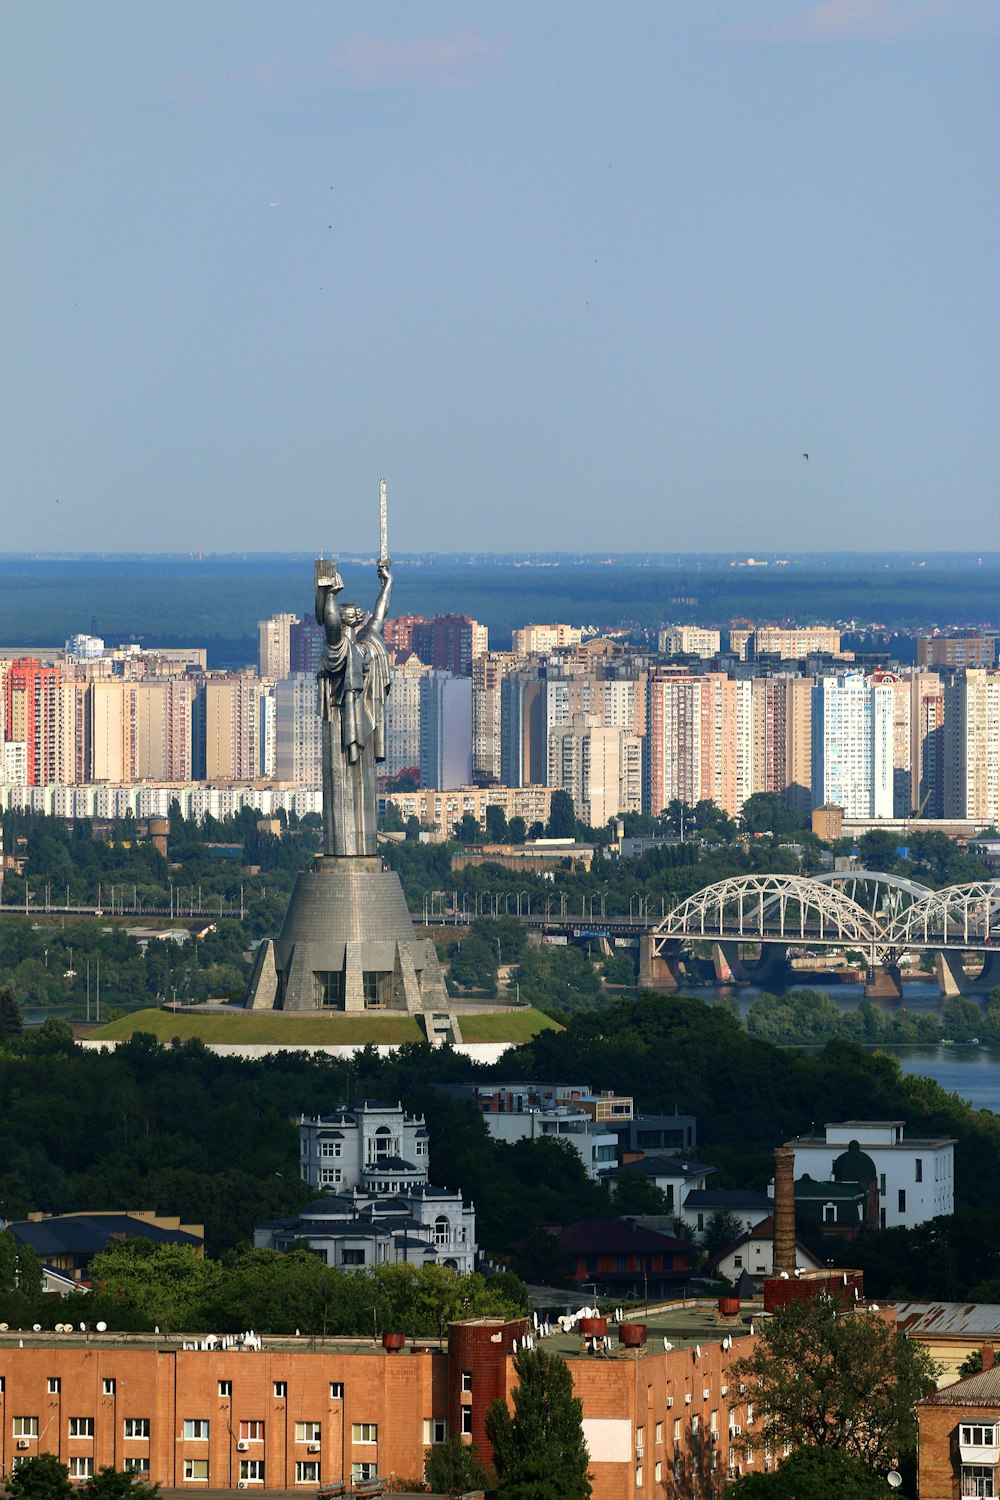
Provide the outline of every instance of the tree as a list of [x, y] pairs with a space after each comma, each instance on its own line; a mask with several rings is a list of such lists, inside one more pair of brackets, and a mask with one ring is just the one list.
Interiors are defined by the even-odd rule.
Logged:
[[576, 834], [576, 819], [572, 798], [569, 793], [561, 789], [557, 789], [552, 792], [549, 821], [546, 830], [546, 837], [564, 839], [574, 839]]
[[486, 837], [489, 842], [500, 844], [506, 843], [509, 835], [509, 827], [505, 812], [502, 807], [490, 805], [486, 809]]
[[894, 1459], [914, 1453], [916, 1442], [914, 1403], [935, 1388], [934, 1368], [926, 1349], [906, 1339], [875, 1312], [843, 1310], [828, 1295], [785, 1307], [763, 1326], [753, 1355], [735, 1362], [731, 1374], [758, 1392], [764, 1439], [776, 1447], [788, 1442], [795, 1448], [808, 1446], [836, 1448], [885, 1474]]
[[744, 1475], [724, 1490], [725, 1500], [828, 1500], [833, 1495], [840, 1500], [885, 1500], [885, 1496], [902, 1492], [889, 1490], [883, 1475], [870, 1469], [861, 1461], [837, 1449], [808, 1447], [793, 1452], [774, 1472]]
[[566, 1361], [541, 1349], [522, 1350], [513, 1358], [518, 1384], [513, 1393], [514, 1416], [502, 1400], [495, 1401], [486, 1415], [486, 1434], [494, 1449], [498, 1500], [589, 1500], [592, 1488], [588, 1468], [588, 1453], [582, 1429], [582, 1402], [572, 1394], [572, 1379]]
[[745, 1222], [733, 1211], [720, 1209], [713, 1212], [708, 1219], [701, 1243], [706, 1255], [709, 1260], [742, 1234]]
[[23, 1019], [20, 1007], [11, 989], [6, 986], [0, 990], [0, 1045], [12, 1038], [21, 1034], [23, 1030]]
[[66, 1500], [75, 1493], [70, 1482], [67, 1466], [59, 1461], [56, 1455], [48, 1452], [41, 1452], [20, 1462], [8, 1479], [5, 1494], [7, 1500]]
[[487, 1472], [471, 1447], [464, 1443], [460, 1435], [454, 1434], [444, 1442], [433, 1447], [426, 1458], [424, 1477], [431, 1491], [449, 1496], [459, 1495], [468, 1490], [485, 1487], [488, 1482]]
[[89, 1500], [141, 1500], [160, 1495], [160, 1486], [149, 1482], [147, 1477], [134, 1472], [117, 1470], [113, 1465], [102, 1466], [82, 1487], [81, 1492]]

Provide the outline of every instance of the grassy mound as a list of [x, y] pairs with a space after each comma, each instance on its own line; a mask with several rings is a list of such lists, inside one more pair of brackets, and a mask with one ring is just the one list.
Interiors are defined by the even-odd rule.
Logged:
[[[426, 1040], [420, 1021], [410, 1015], [369, 1013], [358, 1015], [296, 1015], [228, 1012], [217, 1015], [148, 1009], [133, 1012], [88, 1033], [88, 1040], [124, 1040], [141, 1031], [162, 1040], [198, 1038], [205, 1043], [323, 1045], [396, 1044]], [[559, 1029], [556, 1023], [536, 1009], [479, 1015], [460, 1014], [459, 1021], [465, 1042], [526, 1042], [543, 1029]]]

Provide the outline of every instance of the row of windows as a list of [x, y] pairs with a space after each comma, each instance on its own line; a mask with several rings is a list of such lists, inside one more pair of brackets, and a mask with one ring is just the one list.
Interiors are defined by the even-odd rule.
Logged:
[[[208, 1459], [184, 1459], [182, 1467], [182, 1477], [185, 1482], [208, 1484], [209, 1479]], [[94, 1459], [90, 1457], [70, 1457], [67, 1461], [70, 1480], [88, 1480], [94, 1477]], [[311, 1461], [302, 1461], [295, 1464], [295, 1484], [314, 1485], [320, 1482], [320, 1463]], [[263, 1460], [247, 1460], [241, 1462], [239, 1476], [242, 1483], [264, 1483], [265, 1475]], [[377, 1464], [364, 1461], [352, 1464], [352, 1481], [356, 1483], [377, 1477]], [[124, 1472], [149, 1475], [150, 1470], [149, 1460], [144, 1458], [125, 1459], [123, 1464]], [[12, 1459], [12, 1470], [28, 1461], [23, 1455]]]
[[[210, 1420], [206, 1419], [183, 1419], [183, 1438], [188, 1441], [208, 1441], [210, 1436]], [[35, 1416], [15, 1416], [12, 1420], [12, 1434], [14, 1438], [37, 1438], [39, 1434], [39, 1418]], [[301, 1421], [294, 1424], [295, 1442], [300, 1443], [315, 1443], [321, 1441], [322, 1424], [318, 1421]], [[150, 1418], [126, 1418], [123, 1423], [123, 1435], [125, 1439], [149, 1439], [151, 1426]], [[72, 1438], [93, 1438], [95, 1434], [95, 1418], [82, 1416], [68, 1418], [68, 1436]], [[239, 1423], [239, 1441], [264, 1442], [265, 1422], [258, 1420], [244, 1420]], [[364, 1422], [352, 1424], [352, 1440], [357, 1443], [374, 1443], [378, 1441], [376, 1423]], [[339, 1382], [331, 1386], [331, 1395], [336, 1391], [336, 1399], [343, 1399], [343, 1386]]]

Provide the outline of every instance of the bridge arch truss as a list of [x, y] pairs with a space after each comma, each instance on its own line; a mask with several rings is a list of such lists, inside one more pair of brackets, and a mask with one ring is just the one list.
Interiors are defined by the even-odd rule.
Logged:
[[1000, 949], [1000, 879], [952, 886], [930, 892], [897, 915], [889, 926], [887, 938], [895, 946], [973, 948], [988, 947], [994, 944]]
[[654, 950], [660, 950], [668, 940], [680, 938], [731, 939], [750, 942], [849, 944], [866, 947], [884, 945], [885, 933], [879, 919], [835, 886], [802, 876], [769, 874], [732, 877], [702, 889], [671, 910], [653, 932]]

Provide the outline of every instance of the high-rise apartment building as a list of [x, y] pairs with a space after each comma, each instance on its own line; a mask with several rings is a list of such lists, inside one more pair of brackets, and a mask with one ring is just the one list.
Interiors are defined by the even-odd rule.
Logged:
[[501, 781], [511, 787], [546, 784], [547, 768], [547, 727], [545, 685], [532, 668], [520, 668], [506, 673], [501, 684]]
[[911, 811], [923, 817], [938, 818], [944, 816], [945, 730], [945, 701], [943, 680], [936, 672], [916, 672], [909, 675], [911, 749], [910, 753], [911, 775]]
[[317, 787], [322, 785], [321, 719], [317, 712], [317, 684], [314, 674], [297, 672], [277, 682], [274, 689], [275, 717], [275, 776], [280, 781]]
[[853, 673], [819, 679], [813, 690], [812, 731], [812, 791], [814, 807], [831, 804], [842, 807], [847, 818], [893, 817], [893, 685]]
[[472, 684], [470, 678], [432, 669], [421, 678], [421, 711], [420, 782], [425, 787], [441, 790], [467, 786], [471, 781], [472, 759]]
[[767, 655], [776, 655], [785, 660], [798, 660], [812, 654], [840, 655], [841, 649], [841, 632], [834, 627], [818, 626], [799, 628], [783, 628], [771, 626], [760, 626], [753, 633], [753, 655], [758, 658]]
[[500, 782], [502, 777], [502, 686], [504, 679], [513, 668], [515, 659], [512, 652], [487, 652], [474, 659], [472, 667], [473, 754], [472, 769], [474, 781], [482, 783]]
[[210, 781], [223, 780], [253, 780], [259, 775], [260, 754], [258, 732], [259, 682], [253, 673], [207, 676], [204, 687], [205, 779]]
[[300, 623], [294, 614], [282, 613], [258, 622], [259, 662], [259, 675], [276, 681], [288, 676], [291, 669], [291, 630]]
[[921, 637], [917, 644], [917, 665], [923, 669], [932, 669], [940, 667], [964, 668], [969, 667], [991, 669], [997, 664], [997, 639], [993, 636], [976, 635], [972, 636], [943, 636]]
[[326, 642], [325, 629], [318, 623], [313, 615], [307, 615], [294, 621], [289, 630], [289, 673], [303, 672], [316, 674]]
[[995, 825], [1000, 823], [1000, 672], [971, 668], [957, 673], [944, 689], [944, 730], [945, 752], [944, 816], [981, 819]]
[[639, 737], [622, 729], [603, 725], [597, 715], [575, 712], [569, 724], [552, 728], [548, 735], [548, 786], [566, 791], [572, 797], [576, 816], [591, 827], [600, 828], [622, 813], [641, 810], [642, 778], [642, 743]]
[[512, 650], [517, 657], [525, 657], [536, 654], [540, 655], [579, 644], [582, 639], [582, 629], [564, 624], [533, 624], [514, 631], [512, 639]]
[[669, 656], [688, 655], [709, 659], [717, 655], [721, 648], [721, 632], [693, 625], [671, 625], [658, 631], [658, 649], [661, 654]]
[[61, 669], [56, 665], [46, 665], [31, 656], [9, 662], [4, 675], [4, 689], [5, 741], [15, 743], [23, 743], [26, 747], [26, 766], [27, 784], [34, 786], [54, 782], [56, 778], [58, 730], [58, 687]]
[[411, 628], [411, 648], [425, 665], [457, 675], [466, 675], [470, 671], [473, 661], [488, 650], [488, 632], [486, 627], [467, 616], [455, 614], [434, 616], [431, 620], [414, 621]]
[[386, 700], [385, 715], [386, 761], [379, 769], [380, 774], [391, 777], [407, 772], [418, 774], [421, 761], [421, 683], [431, 669], [425, 666], [414, 656], [404, 663], [393, 668], [391, 690]]

